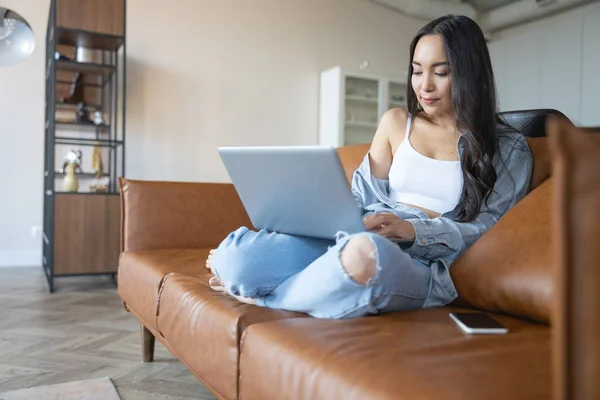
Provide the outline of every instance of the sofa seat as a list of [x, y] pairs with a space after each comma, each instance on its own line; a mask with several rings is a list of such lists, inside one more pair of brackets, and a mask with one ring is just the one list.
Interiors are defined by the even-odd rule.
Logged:
[[303, 314], [275, 310], [244, 304], [211, 289], [208, 284], [210, 273], [205, 267], [205, 261], [210, 249], [170, 249], [142, 251], [122, 254], [119, 269], [119, 293], [130, 311], [136, 315], [148, 329], [202, 381], [209, 389], [223, 398], [236, 399], [238, 390], [239, 342], [243, 332], [250, 324], [287, 318], [307, 317]]
[[205, 261], [209, 253], [209, 249], [170, 249], [166, 250], [149, 250], [134, 252], [122, 252], [119, 262], [118, 278], [119, 280], [118, 291], [128, 310], [132, 310], [145, 326], [156, 332], [156, 317], [159, 289], [165, 277], [170, 273], [176, 272], [187, 274], [206, 274]]
[[160, 299], [158, 322], [158, 329], [182, 362], [190, 368], [202, 381], [211, 383], [211, 390], [224, 398], [232, 399], [237, 397], [238, 389], [239, 359], [239, 343], [245, 329], [252, 324], [291, 318], [307, 317], [306, 315], [287, 311], [276, 310], [245, 304], [211, 289], [208, 284], [209, 275], [205, 273], [192, 276], [174, 272], [166, 279]]
[[282, 398], [307, 399], [395, 399], [551, 399], [551, 340], [549, 327], [521, 319], [492, 314], [511, 331], [505, 335], [468, 335], [459, 330], [448, 316], [449, 311], [469, 311], [456, 307], [444, 307], [349, 320], [321, 320], [305, 318], [264, 323], [251, 326], [244, 332], [241, 345], [240, 374], [240, 398], [245, 400]]

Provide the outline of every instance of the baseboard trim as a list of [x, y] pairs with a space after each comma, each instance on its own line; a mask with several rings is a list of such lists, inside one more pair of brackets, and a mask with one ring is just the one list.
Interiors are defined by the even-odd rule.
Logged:
[[41, 250], [0, 250], [0, 268], [5, 267], [41, 267]]

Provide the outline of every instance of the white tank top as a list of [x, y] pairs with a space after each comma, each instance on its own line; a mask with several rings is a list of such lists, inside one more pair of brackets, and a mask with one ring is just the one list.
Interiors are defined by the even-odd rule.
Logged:
[[390, 198], [397, 202], [415, 205], [441, 214], [453, 210], [459, 202], [462, 190], [463, 178], [460, 161], [446, 161], [433, 159], [423, 155], [415, 150], [410, 142], [409, 137], [411, 129], [412, 115], [409, 113], [408, 117], [405, 138], [394, 155], [389, 174]]

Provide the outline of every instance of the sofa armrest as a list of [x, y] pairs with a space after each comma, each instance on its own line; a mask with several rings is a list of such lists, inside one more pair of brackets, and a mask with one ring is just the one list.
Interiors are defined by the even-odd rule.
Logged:
[[212, 183], [192, 183], [131, 180], [120, 178], [119, 182], [121, 190], [121, 251], [133, 251], [163, 249], [214, 248], [232, 231], [241, 226], [253, 226], [232, 184]]
[[600, 223], [596, 217], [600, 203], [600, 129], [584, 129], [574, 126], [569, 120], [552, 118], [547, 122], [556, 186], [552, 197], [553, 213], [553, 243], [556, 279], [555, 304], [552, 323], [553, 330], [554, 400], [583, 400], [600, 398], [600, 322], [600, 293], [597, 286], [600, 281], [600, 248], [597, 243], [600, 232]]

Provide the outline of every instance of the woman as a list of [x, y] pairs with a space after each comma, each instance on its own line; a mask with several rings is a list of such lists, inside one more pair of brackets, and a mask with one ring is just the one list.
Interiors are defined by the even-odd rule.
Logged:
[[[206, 265], [213, 270], [212, 286], [244, 301], [268, 307], [303, 312], [322, 318], [343, 318], [445, 305], [457, 297], [449, 272], [451, 263], [527, 193], [532, 169], [532, 157], [524, 137], [520, 133], [499, 133], [494, 79], [487, 46], [482, 31], [475, 22], [465, 16], [446, 16], [431, 22], [422, 28], [411, 43], [409, 71], [411, 82], [407, 90], [407, 109], [392, 109], [383, 116], [368, 153], [353, 177], [352, 189], [357, 203], [364, 213], [364, 223], [369, 232], [351, 235], [341, 233], [336, 241], [332, 241], [260, 231], [254, 232], [242, 227], [229, 235], [209, 257]], [[412, 241], [407, 245], [398, 245], [398, 238]]]

